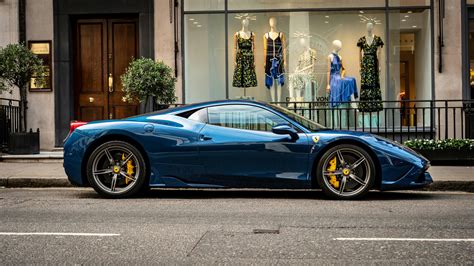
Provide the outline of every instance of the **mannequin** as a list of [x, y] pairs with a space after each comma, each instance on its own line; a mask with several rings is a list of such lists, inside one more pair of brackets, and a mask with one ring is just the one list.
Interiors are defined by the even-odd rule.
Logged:
[[356, 81], [354, 77], [345, 76], [345, 70], [343, 66], [342, 57], [338, 54], [342, 48], [342, 42], [339, 40], [334, 40], [332, 44], [333, 46], [333, 51], [328, 57], [328, 83], [326, 88], [327, 94], [329, 92], [330, 108], [344, 109], [336, 112], [331, 111], [335, 128], [338, 127], [342, 128], [347, 127], [348, 119], [347, 115], [350, 108], [351, 97], [357, 98], [358, 96]]
[[255, 69], [255, 61], [254, 57], [255, 51], [255, 45], [254, 40], [256, 35], [248, 29], [249, 24], [249, 20], [245, 17], [242, 21], [242, 29], [234, 34], [234, 53], [233, 51], [234, 64], [233, 87], [243, 88], [243, 96], [246, 97], [246, 89], [250, 87], [257, 87], [257, 79]]
[[264, 64], [265, 72], [265, 84], [268, 89], [270, 89], [271, 99], [274, 102], [281, 102], [282, 88], [285, 82], [284, 75], [286, 67], [286, 39], [284, 33], [277, 30], [277, 22], [276, 18], [272, 17], [269, 19], [270, 31], [265, 34], [263, 38], [265, 60]]
[[313, 101], [316, 94], [315, 90], [316, 88], [315, 68], [316, 64], [316, 50], [312, 49], [309, 44], [305, 37], [299, 39], [299, 44], [303, 47], [303, 51], [299, 57], [297, 66], [294, 73], [290, 77], [290, 100], [303, 101]]
[[380, 51], [384, 44], [381, 38], [373, 33], [374, 25], [373, 19], [368, 21], [366, 28], [367, 32], [365, 36], [361, 37], [356, 45], [360, 48], [359, 57], [361, 69], [360, 71], [361, 77], [361, 94], [359, 106], [359, 110], [362, 114], [363, 117], [359, 117], [359, 126], [370, 127], [378, 126], [378, 112], [383, 109], [379, 75], [380, 73], [380, 66], [378, 60], [380, 56]]

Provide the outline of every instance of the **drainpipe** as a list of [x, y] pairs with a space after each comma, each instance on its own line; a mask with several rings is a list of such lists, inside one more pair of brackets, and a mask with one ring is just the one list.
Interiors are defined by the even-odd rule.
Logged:
[[443, 57], [442, 52], [444, 45], [444, 28], [445, 8], [445, 1], [443, 0], [438, 0], [438, 45], [439, 53], [438, 68], [438, 72], [441, 73], [443, 72]]
[[[19, 34], [19, 43], [24, 45], [26, 46], [26, 11], [26, 0], [18, 0], [18, 12]], [[27, 91], [26, 86], [23, 88], [19, 88], [20, 92], [21, 107], [20, 110], [21, 115], [20, 130], [22, 131], [26, 131], [27, 125], [27, 119], [26, 115], [27, 111], [27, 95], [26, 97]]]

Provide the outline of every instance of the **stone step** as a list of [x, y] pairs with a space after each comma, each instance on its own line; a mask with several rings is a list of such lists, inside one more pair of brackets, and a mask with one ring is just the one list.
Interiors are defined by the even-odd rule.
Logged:
[[61, 150], [56, 150], [54, 151], [42, 151], [38, 154], [15, 155], [13, 154], [0, 154], [0, 161], [5, 163], [12, 162], [20, 162], [24, 163], [33, 162], [56, 163], [64, 161], [63, 160], [63, 151]]

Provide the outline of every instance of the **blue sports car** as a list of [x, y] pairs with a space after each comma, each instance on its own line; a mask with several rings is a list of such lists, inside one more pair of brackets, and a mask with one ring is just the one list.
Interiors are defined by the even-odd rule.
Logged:
[[80, 186], [91, 186], [101, 195], [112, 198], [128, 197], [150, 187], [183, 188], [270, 188], [301, 189], [320, 188], [327, 196], [338, 199], [351, 199], [363, 197], [370, 189], [389, 190], [421, 188], [433, 182], [428, 171], [429, 161], [403, 145], [375, 135], [359, 132], [330, 130], [297, 114], [275, 105], [245, 100], [225, 100], [188, 105], [118, 120], [98, 121], [89, 123], [75, 122], [71, 124], [71, 131], [64, 144], [64, 167], [71, 183]]

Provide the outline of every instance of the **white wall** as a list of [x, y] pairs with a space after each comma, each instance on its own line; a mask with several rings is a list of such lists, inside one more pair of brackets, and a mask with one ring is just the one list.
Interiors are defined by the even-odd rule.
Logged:
[[[444, 37], [445, 45], [442, 50], [443, 64], [443, 73], [438, 73], [439, 51], [437, 37], [439, 32], [437, 23], [435, 23], [435, 45], [434, 49], [435, 53], [435, 98], [438, 100], [462, 99], [462, 39], [461, 16], [461, 0], [451, 0], [445, 2]], [[460, 122], [461, 117], [458, 109], [457, 114], [453, 119], [452, 112], [449, 112], [448, 121], [445, 120], [443, 111], [440, 116], [440, 125], [442, 130], [448, 122], [450, 138], [454, 132], [453, 122], [456, 121], [456, 134], [459, 138], [461, 133]], [[436, 22], [438, 18], [438, 1], [435, 1], [435, 8], [434, 13]], [[443, 129], [442, 132], [438, 132], [438, 137], [445, 138]], [[444, 106], [444, 103], [439, 103], [438, 106]], [[454, 103], [452, 106], [456, 106]]]
[[[40, 129], [40, 147], [44, 150], [50, 150], [54, 148], [55, 140], [54, 91], [62, 89], [55, 86], [53, 76], [53, 92], [29, 92], [27, 97], [28, 101], [27, 122], [28, 128], [33, 128], [33, 130]], [[26, 36], [27, 40], [53, 40], [53, 0], [31, 0], [26, 2]], [[54, 52], [53, 54], [53, 63], [54, 61]]]
[[[174, 69], [175, 63], [174, 46], [175, 48], [174, 39], [174, 24], [170, 22], [170, 13], [169, 0], [154, 0], [154, 44], [155, 60], [161, 60]], [[182, 102], [182, 81], [181, 52], [176, 60], [177, 60], [178, 66], [178, 81], [175, 88], [175, 94], [178, 98], [177, 103]], [[179, 27], [178, 40], [179, 47], [181, 50], [181, 32], [180, 34], [181, 27]], [[178, 11], [178, 25], [181, 25], [181, 13]], [[174, 21], [173, 17], [171, 21]]]
[[[0, 2], [0, 47], [4, 47], [9, 44], [18, 42], [18, 0], [5, 0], [2, 2]], [[17, 89], [15, 89], [12, 94], [6, 92], [0, 93], [0, 98], [19, 99], [19, 94]]]

